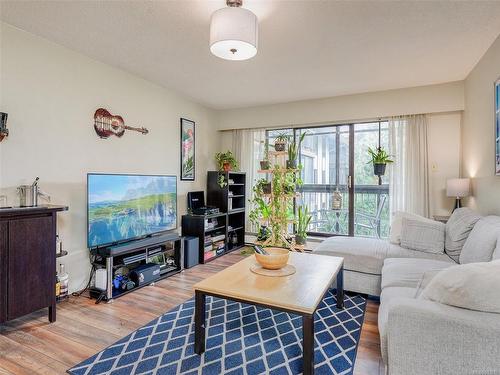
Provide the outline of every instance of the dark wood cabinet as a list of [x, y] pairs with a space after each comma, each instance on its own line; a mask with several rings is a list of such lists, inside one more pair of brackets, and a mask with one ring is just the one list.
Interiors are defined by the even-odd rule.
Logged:
[[56, 218], [57, 212], [68, 208], [57, 206], [44, 206], [34, 208], [0, 209], [0, 322], [11, 320], [49, 306], [49, 321], [55, 321], [55, 302], [56, 256]]

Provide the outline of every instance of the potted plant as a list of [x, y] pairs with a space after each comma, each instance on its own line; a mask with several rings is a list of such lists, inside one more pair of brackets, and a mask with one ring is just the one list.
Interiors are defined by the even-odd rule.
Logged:
[[377, 147], [376, 149], [368, 148], [368, 153], [371, 159], [369, 163], [372, 163], [374, 167], [374, 175], [381, 176], [385, 175], [386, 165], [393, 162], [390, 155], [381, 147]]
[[255, 192], [259, 192], [263, 194], [271, 194], [271, 182], [268, 182], [266, 179], [262, 178], [258, 180], [256, 185], [255, 188]]
[[274, 147], [276, 152], [281, 152], [286, 150], [286, 145], [288, 141], [288, 135], [285, 134], [287, 133], [280, 133], [275, 139]]
[[301, 145], [303, 141], [306, 134], [306, 132], [304, 132], [300, 135], [298, 144], [294, 139], [294, 141], [288, 145], [288, 159], [286, 163], [286, 167], [289, 169], [296, 169], [297, 167], [297, 161], [299, 150], [300, 152]]
[[227, 152], [219, 152], [215, 154], [215, 160], [217, 164], [218, 170], [221, 171], [227, 172], [233, 170], [238, 170], [239, 166], [239, 164], [230, 150], [225, 151]]
[[300, 245], [304, 245], [306, 243], [307, 235], [307, 228], [312, 218], [308, 211], [308, 207], [300, 206], [298, 208], [298, 213], [297, 228], [296, 232], [295, 239], [296, 244]]
[[269, 154], [269, 141], [266, 139], [264, 146], [264, 156], [263, 160], [260, 161], [260, 164], [261, 170], [268, 170], [270, 169]]

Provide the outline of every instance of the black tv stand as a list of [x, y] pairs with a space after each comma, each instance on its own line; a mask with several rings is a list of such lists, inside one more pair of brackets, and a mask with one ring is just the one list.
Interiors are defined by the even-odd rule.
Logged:
[[[105, 268], [107, 276], [107, 285], [106, 290], [102, 292], [106, 301], [110, 302], [114, 299], [165, 278], [182, 271], [184, 262], [183, 257], [183, 244], [182, 237], [175, 232], [162, 233], [162, 234], [111, 246], [99, 248], [91, 249], [91, 253], [95, 256], [96, 259], [93, 265], [98, 268]], [[121, 267], [130, 267], [134, 268], [134, 265], [149, 263], [151, 259], [160, 254], [167, 254], [175, 259], [175, 266], [165, 266], [162, 270], [159, 278], [148, 284], [142, 285], [129, 290], [121, 290], [113, 288], [113, 280], [115, 276], [115, 271]]]

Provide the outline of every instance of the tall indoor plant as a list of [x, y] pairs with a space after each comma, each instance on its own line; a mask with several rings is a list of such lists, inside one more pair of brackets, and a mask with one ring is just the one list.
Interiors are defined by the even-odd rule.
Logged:
[[385, 151], [383, 147], [377, 147], [376, 149], [368, 148], [368, 153], [371, 159], [369, 163], [372, 163], [374, 167], [374, 174], [378, 176], [384, 176], [386, 169], [386, 165], [393, 162], [390, 155]]
[[309, 213], [307, 206], [299, 206], [297, 211], [298, 215], [297, 224], [295, 239], [297, 245], [303, 245], [306, 243], [307, 235], [307, 229], [311, 221], [312, 217]]
[[288, 145], [288, 159], [286, 163], [287, 168], [290, 169], [296, 169], [298, 164], [297, 163], [298, 155], [301, 148], [301, 145], [305, 137], [306, 133], [307, 132], [304, 132], [300, 135], [298, 143], [295, 140]]

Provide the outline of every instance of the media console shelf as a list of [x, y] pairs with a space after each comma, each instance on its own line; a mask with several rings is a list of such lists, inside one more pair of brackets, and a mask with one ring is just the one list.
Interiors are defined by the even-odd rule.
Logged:
[[[225, 172], [209, 171], [207, 174], [207, 205], [217, 207], [221, 212], [216, 214], [208, 215], [184, 215], [182, 218], [182, 236], [197, 236], [199, 240], [199, 263], [205, 263], [215, 259], [227, 253], [244, 247], [245, 241], [245, 214], [246, 192], [246, 174], [243, 172]], [[221, 187], [218, 182], [220, 175], [224, 177], [225, 185]]]
[[[167, 233], [150, 237], [117, 245], [95, 249], [91, 249], [91, 252], [96, 258], [94, 266], [106, 269], [107, 278], [107, 286], [105, 292], [105, 299], [109, 302], [114, 299], [182, 271], [184, 262], [183, 257], [183, 242], [181, 237], [176, 233]], [[154, 263], [153, 258], [163, 255], [174, 259], [176, 265], [164, 265], [160, 267], [160, 276], [151, 282], [135, 287], [129, 290], [121, 290], [113, 287], [113, 280], [117, 271], [124, 268], [132, 270], [138, 265]]]

